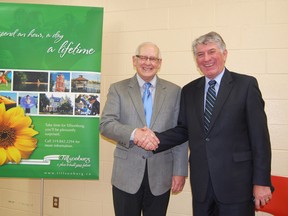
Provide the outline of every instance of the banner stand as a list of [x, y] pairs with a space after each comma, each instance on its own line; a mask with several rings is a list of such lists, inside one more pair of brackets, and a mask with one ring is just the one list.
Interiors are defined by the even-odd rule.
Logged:
[[[72, 179], [99, 180], [99, 131], [98, 127], [100, 119], [99, 115], [100, 111], [102, 37], [103, 15], [104, 8], [79, 6], [39, 4], [26, 4], [4, 3], [0, 2], [0, 9], [0, 98], [0, 112], [1, 124], [6, 124], [8, 129], [18, 125], [15, 133], [20, 134], [16, 141], [12, 132], [0, 126], [0, 134], [4, 133], [5, 137], [0, 137], [1, 143], [4, 139], [4, 144], [0, 146], [0, 177], [36, 178], [57, 179]], [[8, 157], [5, 148], [13, 145], [13, 155]], [[15, 144], [25, 142], [25, 146]], [[3, 165], [7, 163], [16, 165], [10, 166]], [[15, 123], [14, 118], [20, 121]], [[8, 112], [9, 108], [14, 110]]]
[[45, 179], [41, 178], [41, 183], [40, 188], [41, 186], [40, 191], [40, 216], [43, 216], [43, 212], [44, 200], [44, 180]]

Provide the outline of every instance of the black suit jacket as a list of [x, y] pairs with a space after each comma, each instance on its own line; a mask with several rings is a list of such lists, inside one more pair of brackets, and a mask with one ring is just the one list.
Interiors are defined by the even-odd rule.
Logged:
[[264, 109], [264, 103], [258, 85], [257, 80], [253, 77], [232, 72], [225, 69], [221, 82], [208, 133], [206, 134], [204, 130], [204, 96], [205, 78], [203, 77], [193, 81], [183, 87], [181, 101], [178, 126], [162, 133], [156, 134], [160, 140], [160, 144], [157, 151], [161, 151], [183, 142], [189, 140], [190, 154], [190, 179], [192, 188], [193, 200], [202, 201], [205, 199], [209, 178], [210, 177], [217, 198], [220, 202], [227, 203], [233, 203], [251, 200], [253, 196], [253, 184], [270, 186], [271, 156], [271, 148], [266, 115]]

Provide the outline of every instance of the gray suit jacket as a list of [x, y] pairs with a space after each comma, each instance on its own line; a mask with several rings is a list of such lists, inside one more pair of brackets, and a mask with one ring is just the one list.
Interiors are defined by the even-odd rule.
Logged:
[[[145, 126], [145, 116], [138, 82], [136, 76], [113, 84], [110, 87], [105, 106], [102, 113], [100, 124], [100, 133], [108, 138], [116, 141], [117, 145], [114, 154], [114, 161], [112, 177], [112, 184], [118, 188], [128, 193], [133, 194], [137, 192], [142, 182], [144, 174], [146, 162], [147, 160], [149, 182], [152, 194], [156, 196], [167, 192], [171, 187], [173, 175], [182, 176], [187, 176], [188, 170], [188, 144], [186, 143], [155, 155], [151, 151], [147, 151], [130, 142], [130, 138], [131, 134], [135, 128], [141, 128]], [[164, 80], [157, 77], [156, 91], [153, 106], [153, 113], [150, 127], [153, 131], [162, 132], [177, 125], [178, 116], [181, 91], [180, 87], [170, 82]]]

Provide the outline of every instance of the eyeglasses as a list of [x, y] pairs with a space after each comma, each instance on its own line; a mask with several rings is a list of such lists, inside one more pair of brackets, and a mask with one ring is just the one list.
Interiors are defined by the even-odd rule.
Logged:
[[137, 59], [138, 57], [142, 62], [143, 60], [143, 62], [148, 60], [152, 63], [156, 63], [160, 61], [161, 61], [161, 59], [156, 57], [151, 57], [140, 55], [136, 55]]

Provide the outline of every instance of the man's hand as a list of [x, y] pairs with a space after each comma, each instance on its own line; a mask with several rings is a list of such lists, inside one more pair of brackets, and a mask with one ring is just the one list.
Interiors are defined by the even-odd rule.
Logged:
[[255, 199], [254, 200], [256, 209], [260, 209], [262, 205], [263, 206], [269, 203], [269, 202], [272, 198], [272, 194], [271, 189], [269, 186], [266, 186], [254, 185], [253, 190], [253, 194]]
[[185, 183], [185, 176], [173, 176], [172, 179], [172, 188], [171, 186], [172, 193], [179, 193], [183, 190]]
[[137, 128], [134, 135], [134, 143], [138, 146], [146, 150], [151, 150], [149, 151], [156, 150], [158, 147], [159, 141], [157, 137], [155, 135], [153, 131], [146, 127], [142, 128]]

